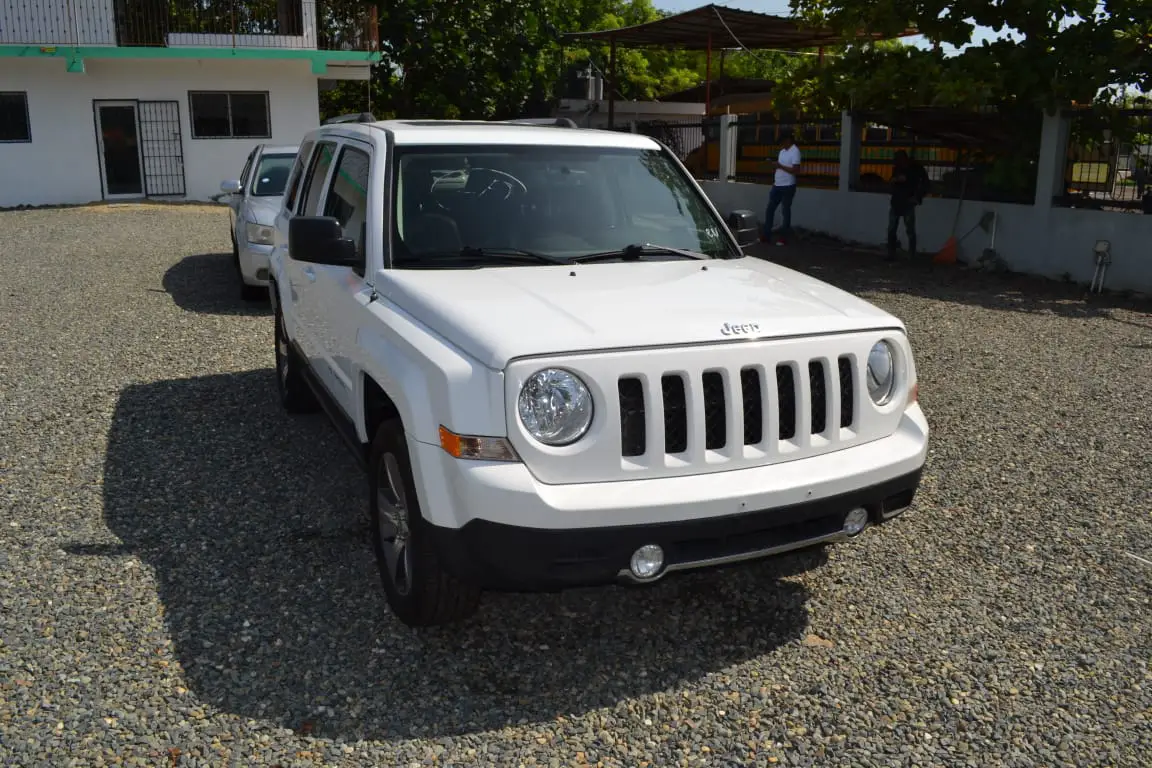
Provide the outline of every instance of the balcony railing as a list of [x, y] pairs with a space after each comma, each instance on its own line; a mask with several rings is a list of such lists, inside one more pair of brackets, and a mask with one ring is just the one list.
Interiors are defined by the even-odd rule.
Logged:
[[352, 0], [4, 0], [0, 6], [0, 45], [267, 48], [361, 51], [378, 51], [377, 8]]

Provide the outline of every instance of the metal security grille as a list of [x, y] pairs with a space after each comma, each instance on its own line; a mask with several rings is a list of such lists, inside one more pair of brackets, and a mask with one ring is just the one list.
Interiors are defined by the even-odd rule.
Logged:
[[179, 105], [179, 101], [139, 101], [140, 143], [144, 168], [145, 191], [148, 196], [182, 196], [186, 193], [185, 184]]

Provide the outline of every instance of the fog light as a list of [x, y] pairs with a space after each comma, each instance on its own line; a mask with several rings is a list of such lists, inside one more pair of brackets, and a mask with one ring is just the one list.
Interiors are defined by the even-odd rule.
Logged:
[[269, 270], [266, 268], [258, 268], [256, 274], [256, 279], [261, 280], [267, 280], [269, 277]]
[[857, 508], [852, 510], [846, 515], [843, 525], [843, 532], [849, 536], [854, 536], [863, 531], [867, 524], [869, 516], [867, 510], [863, 508]]
[[630, 559], [630, 571], [637, 579], [648, 579], [658, 575], [664, 564], [664, 554], [662, 548], [657, 545], [645, 545], [636, 550]]

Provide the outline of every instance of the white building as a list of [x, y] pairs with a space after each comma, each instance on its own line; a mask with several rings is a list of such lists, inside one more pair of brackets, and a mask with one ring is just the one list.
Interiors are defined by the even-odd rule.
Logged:
[[0, 207], [141, 198], [207, 200], [218, 193], [221, 180], [238, 177], [248, 153], [256, 143], [294, 144], [319, 123], [318, 84], [322, 80], [368, 79], [370, 63], [379, 59], [374, 8], [356, 11], [358, 18], [338, 18], [321, 0], [0, 0]]

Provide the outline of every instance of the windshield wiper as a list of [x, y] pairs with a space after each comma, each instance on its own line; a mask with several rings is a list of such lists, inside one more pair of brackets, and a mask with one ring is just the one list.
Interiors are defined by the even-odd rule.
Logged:
[[419, 253], [395, 258], [393, 264], [401, 265], [441, 264], [445, 262], [465, 263], [471, 266], [480, 266], [486, 263], [526, 262], [553, 265], [563, 263], [562, 261], [539, 253], [511, 247], [486, 247], [466, 246], [458, 250], [440, 251]]
[[628, 261], [639, 261], [643, 255], [670, 254], [678, 255], [697, 260], [707, 260], [712, 258], [700, 252], [649, 243], [634, 243], [615, 250], [589, 254], [570, 259], [570, 261], [578, 263], [587, 263], [617, 259]]
[[465, 246], [461, 251], [462, 255], [468, 256], [487, 257], [491, 256], [529, 260], [541, 263], [552, 264], [564, 263], [562, 260], [531, 251], [512, 247], [485, 247]]

